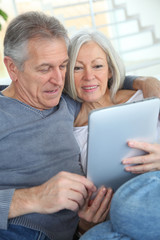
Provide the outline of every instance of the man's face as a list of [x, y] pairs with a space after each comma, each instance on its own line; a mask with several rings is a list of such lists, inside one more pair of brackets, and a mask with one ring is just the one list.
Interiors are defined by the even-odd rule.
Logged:
[[16, 88], [15, 98], [31, 106], [40, 110], [48, 109], [53, 107], [58, 104], [63, 90], [65, 78], [66, 69], [68, 60], [67, 48], [64, 39], [54, 39], [50, 40], [46, 39], [31, 39], [28, 44], [29, 58], [25, 62], [23, 71], [17, 70], [17, 78], [15, 82]]

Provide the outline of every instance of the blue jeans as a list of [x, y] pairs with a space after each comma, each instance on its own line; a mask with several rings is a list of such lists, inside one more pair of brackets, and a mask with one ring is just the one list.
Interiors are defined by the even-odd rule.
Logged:
[[134, 240], [160, 240], [160, 176], [160, 171], [155, 172], [149, 172], [138, 176], [130, 180], [121, 186], [116, 192], [113, 197], [111, 205], [110, 214], [110, 220], [99, 224], [88, 231], [79, 239], [82, 240]]
[[38, 231], [34, 230], [21, 226], [17, 225], [9, 224], [8, 229], [6, 230], [0, 230], [0, 240], [51, 240], [47, 237], [42, 233]]

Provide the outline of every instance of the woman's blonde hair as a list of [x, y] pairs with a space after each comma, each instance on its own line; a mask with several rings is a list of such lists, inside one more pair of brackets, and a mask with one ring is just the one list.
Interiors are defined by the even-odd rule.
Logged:
[[117, 53], [114, 49], [109, 39], [99, 31], [91, 31], [93, 32], [85, 31], [80, 31], [72, 38], [71, 39], [70, 44], [68, 50], [69, 59], [68, 69], [66, 74], [66, 78], [64, 91], [75, 100], [82, 101], [78, 98], [75, 86], [74, 75], [74, 69], [77, 57], [80, 49], [82, 45], [88, 42], [92, 41], [98, 44], [103, 50], [106, 54], [107, 62], [110, 70], [112, 74], [112, 78], [110, 79], [109, 80], [109, 85], [111, 96], [112, 100], [113, 99], [117, 91], [117, 90], [121, 88], [123, 84], [125, 76], [125, 70], [124, 65], [122, 61]]

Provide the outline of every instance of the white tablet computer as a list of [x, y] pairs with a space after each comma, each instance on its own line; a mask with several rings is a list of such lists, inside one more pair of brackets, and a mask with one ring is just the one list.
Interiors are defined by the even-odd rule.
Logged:
[[138, 175], [127, 172], [124, 169], [125, 166], [121, 163], [122, 159], [133, 156], [145, 154], [143, 151], [138, 150], [129, 148], [127, 144], [127, 141], [132, 139], [133, 140], [143, 141], [152, 143], [156, 141], [157, 135], [157, 127], [160, 105], [160, 99], [156, 98], [145, 99], [145, 100], [117, 105], [111, 107], [95, 110], [92, 111], [89, 116], [88, 140], [87, 161], [87, 177], [92, 180], [97, 187], [104, 186], [113, 188], [115, 190], [122, 184], [131, 178]]

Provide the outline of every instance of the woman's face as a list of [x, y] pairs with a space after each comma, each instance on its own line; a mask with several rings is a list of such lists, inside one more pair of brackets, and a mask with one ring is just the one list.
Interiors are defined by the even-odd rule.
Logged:
[[109, 69], [105, 52], [102, 49], [98, 44], [92, 41], [89, 42], [84, 44], [83, 44], [80, 49], [77, 57], [76, 62], [74, 69], [74, 73], [75, 85], [78, 97], [84, 101], [87, 102], [96, 102], [103, 101], [104, 98], [105, 100], [105, 95], [106, 91], [108, 88], [108, 79], [111, 78], [111, 73]]

